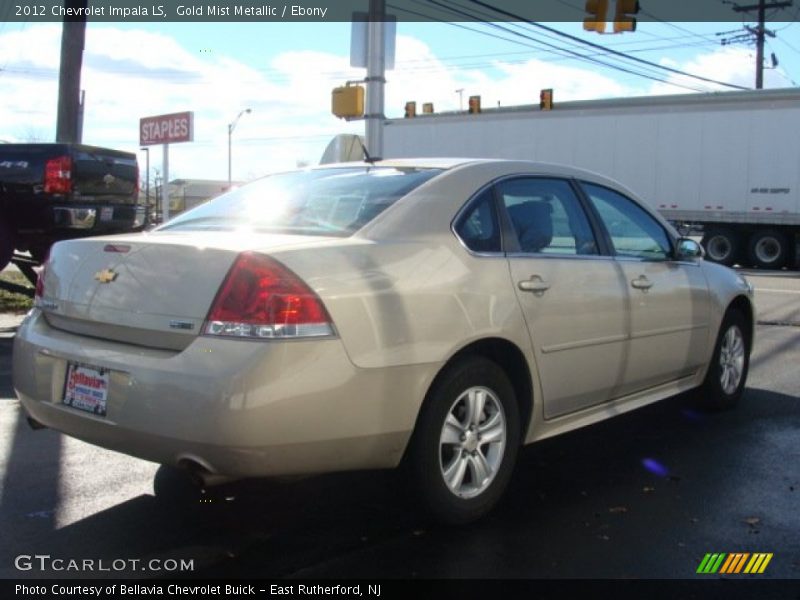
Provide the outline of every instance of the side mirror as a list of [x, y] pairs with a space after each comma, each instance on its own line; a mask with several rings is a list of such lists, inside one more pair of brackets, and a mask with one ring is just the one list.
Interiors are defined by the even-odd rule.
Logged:
[[705, 257], [705, 252], [700, 244], [694, 240], [689, 238], [679, 238], [676, 247], [675, 256], [676, 260], [683, 261], [693, 261]]

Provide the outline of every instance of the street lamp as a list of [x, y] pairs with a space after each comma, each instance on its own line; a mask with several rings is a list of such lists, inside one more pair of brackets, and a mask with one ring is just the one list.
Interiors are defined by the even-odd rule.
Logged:
[[228, 124], [228, 189], [231, 189], [232, 177], [231, 144], [232, 134], [240, 118], [246, 113], [250, 113], [253, 111], [249, 108], [247, 108], [242, 110], [232, 122]]

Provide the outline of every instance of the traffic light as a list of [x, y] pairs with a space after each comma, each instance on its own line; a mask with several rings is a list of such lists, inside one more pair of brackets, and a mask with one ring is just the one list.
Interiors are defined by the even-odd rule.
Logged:
[[351, 119], [362, 117], [364, 113], [364, 87], [355, 85], [348, 85], [340, 87], [334, 88], [332, 92], [332, 114], [340, 118]]
[[469, 113], [474, 114], [481, 112], [481, 97], [478, 95], [474, 95], [469, 97], [468, 107]]
[[414, 118], [416, 115], [416, 102], [410, 101], [405, 103], [405, 111], [404, 118]]
[[553, 91], [552, 87], [547, 89], [542, 89], [540, 92], [540, 110], [552, 110], [553, 106]]
[[430, 102], [426, 102], [428, 103], [423, 103], [423, 113], [426, 114], [433, 114], [434, 110], [434, 104]]
[[584, 30], [589, 31], [595, 31], [598, 33], [605, 33], [608, 8], [608, 0], [587, 0], [585, 4], [585, 9], [588, 16], [584, 19], [583, 26]]
[[617, 0], [616, 4], [613, 28], [615, 34], [628, 31], [632, 32], [636, 30], [637, 19], [633, 16], [639, 12], [640, 8], [638, 0]]

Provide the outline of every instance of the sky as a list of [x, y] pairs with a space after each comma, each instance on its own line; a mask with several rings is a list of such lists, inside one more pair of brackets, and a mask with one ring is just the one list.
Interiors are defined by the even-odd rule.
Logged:
[[[318, 162], [329, 141], [338, 133], [364, 133], [363, 121], [344, 122], [330, 114], [331, 88], [365, 77], [364, 69], [350, 67], [350, 23], [102, 23], [88, 22], [81, 86], [86, 92], [83, 142], [137, 152], [143, 173], [147, 157], [138, 145], [139, 118], [182, 111], [194, 111], [194, 142], [171, 145], [169, 178], [227, 179], [227, 127], [243, 109], [252, 109], [238, 120], [233, 135], [233, 180], [246, 181], [271, 172]], [[554, 101], [720, 91], [725, 87], [604, 55], [599, 48], [580, 47], [527, 24], [455, 23], [401, 23], [397, 24], [395, 69], [387, 72], [385, 115], [402, 118], [405, 101], [433, 102], [437, 111], [465, 109], [469, 95], [480, 94], [484, 107], [538, 103], [539, 89], [554, 88]], [[55, 134], [61, 25], [57, 23], [0, 23], [0, 140], [11, 142], [53, 141]], [[754, 85], [755, 48], [745, 43], [722, 45], [720, 33], [741, 29], [742, 23], [639, 23], [637, 31], [612, 36], [583, 31], [581, 22], [544, 24], [563, 32], [655, 63], [718, 81], [750, 88]], [[800, 22], [773, 23], [776, 36], [768, 39], [767, 64], [773, 51], [780, 64], [764, 71], [766, 88], [796, 87], [800, 81]], [[609, 68], [566, 53], [571, 51], [649, 75], [651, 79]], [[150, 151], [151, 177], [156, 177], [161, 168], [161, 147], [153, 146]]]

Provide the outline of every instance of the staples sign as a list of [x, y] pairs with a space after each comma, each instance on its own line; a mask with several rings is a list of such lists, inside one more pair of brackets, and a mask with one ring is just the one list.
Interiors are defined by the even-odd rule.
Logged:
[[140, 145], [166, 144], [193, 141], [193, 112], [183, 112], [171, 114], [140, 118]]

